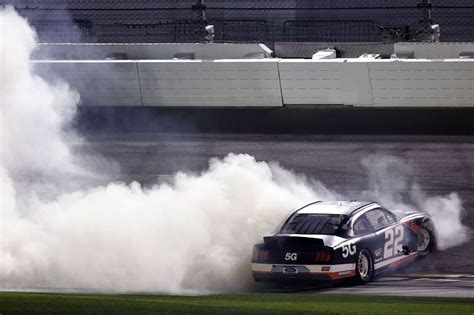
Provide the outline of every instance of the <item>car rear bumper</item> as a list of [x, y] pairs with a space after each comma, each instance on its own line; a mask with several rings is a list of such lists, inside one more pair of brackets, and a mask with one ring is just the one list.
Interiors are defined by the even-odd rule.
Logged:
[[269, 282], [292, 281], [329, 281], [353, 277], [355, 276], [355, 264], [322, 265], [288, 265], [274, 264], [252, 263], [252, 272], [254, 280], [258, 282]]

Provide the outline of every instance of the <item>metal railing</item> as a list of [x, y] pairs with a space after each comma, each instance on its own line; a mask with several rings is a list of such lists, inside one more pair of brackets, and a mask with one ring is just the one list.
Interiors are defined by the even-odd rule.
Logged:
[[474, 41], [473, 23], [474, 17], [474, 5], [467, 1], [468, 5], [434, 5], [428, 0], [413, 0], [413, 5], [409, 5], [369, 6], [357, 5], [360, 1], [330, 2], [325, 2], [321, 5], [314, 5], [288, 7], [281, 5], [282, 1], [256, 1], [244, 5], [239, 1], [214, 4], [212, 0], [206, 1], [151, 1], [121, 2], [119, 6], [115, 2], [99, 1], [68, 2], [61, 6], [58, 1], [39, 0], [32, 4], [26, 4], [22, 1], [12, 1], [21, 14], [27, 16], [36, 29], [42, 41], [153, 42], [196, 42], [205, 41], [206, 35], [203, 27], [212, 23], [215, 29], [215, 41], [233, 42], [237, 41], [256, 42], [295, 41], [365, 41], [372, 42], [379, 41], [418, 40], [423, 32], [427, 32], [431, 23], [440, 24], [442, 41]]

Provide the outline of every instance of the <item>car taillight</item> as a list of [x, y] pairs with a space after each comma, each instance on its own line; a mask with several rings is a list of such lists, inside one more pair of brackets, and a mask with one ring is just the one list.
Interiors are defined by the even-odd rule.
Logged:
[[267, 250], [259, 250], [257, 253], [257, 260], [260, 261], [266, 261], [268, 259], [269, 255], [269, 251]]
[[323, 251], [318, 251], [316, 252], [315, 261], [327, 262], [331, 260], [332, 256], [333, 255], [329, 252]]

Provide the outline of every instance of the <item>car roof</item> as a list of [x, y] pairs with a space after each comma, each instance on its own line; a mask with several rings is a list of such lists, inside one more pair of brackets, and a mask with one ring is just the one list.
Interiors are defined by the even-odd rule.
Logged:
[[321, 201], [317, 202], [311, 203], [295, 211], [299, 214], [332, 214], [351, 215], [355, 211], [364, 207], [371, 204], [376, 204], [372, 202], [362, 201]]

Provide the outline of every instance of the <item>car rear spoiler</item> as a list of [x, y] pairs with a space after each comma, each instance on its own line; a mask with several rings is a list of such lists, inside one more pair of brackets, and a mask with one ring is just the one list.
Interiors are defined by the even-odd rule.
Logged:
[[295, 247], [323, 247], [324, 243], [322, 239], [300, 236], [276, 235], [272, 236], [265, 236], [264, 241], [265, 245], [269, 247], [288, 247], [286, 246]]

